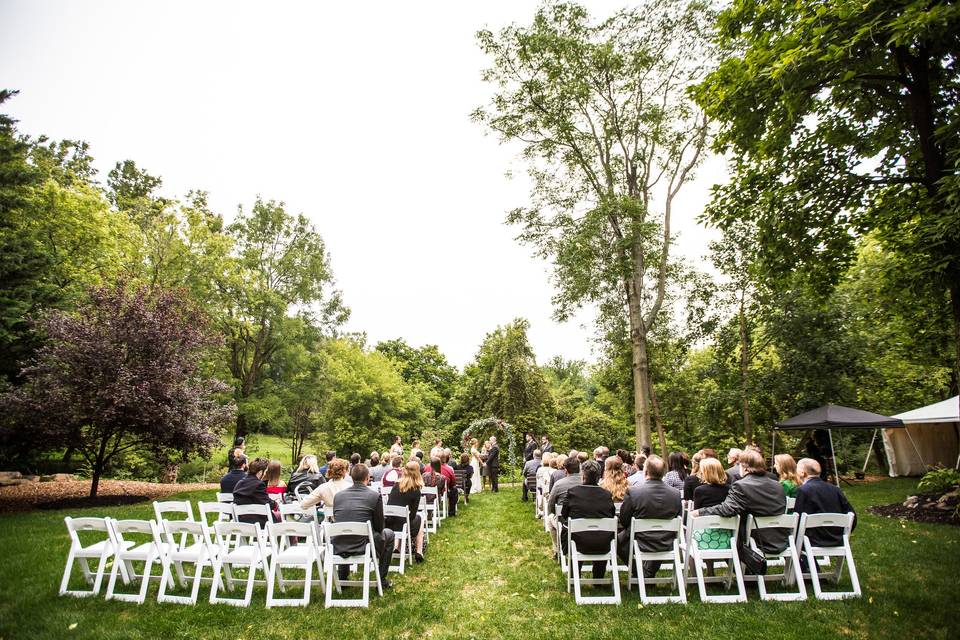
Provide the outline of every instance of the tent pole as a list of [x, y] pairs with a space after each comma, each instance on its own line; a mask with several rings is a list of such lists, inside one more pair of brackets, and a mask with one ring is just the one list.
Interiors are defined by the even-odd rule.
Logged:
[[835, 475], [835, 484], [839, 489], [839, 477], [836, 460], [836, 452], [832, 438], [832, 429], [828, 429], [828, 434], [830, 442], [831, 452], [831, 457], [832, 457]]
[[878, 429], [875, 429], [873, 433], [866, 458], [863, 466], [862, 471], [865, 474], [872, 451], [872, 449], [874, 444]]
[[909, 431], [909, 428], [905, 425], [904, 429], [913, 446], [924, 469], [924, 473], [926, 474], [927, 466], [913, 438]]
[[775, 454], [775, 436], [776, 430], [772, 428], [771, 433], [771, 460], [774, 458]]

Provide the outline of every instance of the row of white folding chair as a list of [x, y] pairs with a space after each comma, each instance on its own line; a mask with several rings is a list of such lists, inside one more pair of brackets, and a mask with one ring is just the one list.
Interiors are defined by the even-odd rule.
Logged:
[[[567, 538], [567, 552], [568, 558], [567, 585], [568, 593], [573, 588], [576, 604], [615, 604], [619, 605], [621, 601], [616, 544], [617, 518], [570, 518], [566, 524]], [[611, 534], [610, 549], [604, 553], [586, 554], [579, 551], [573, 535], [588, 532], [598, 533], [607, 532]], [[582, 578], [581, 563], [604, 562], [611, 573], [611, 578]], [[581, 585], [591, 585], [610, 584], [613, 589], [613, 596], [582, 596]]]

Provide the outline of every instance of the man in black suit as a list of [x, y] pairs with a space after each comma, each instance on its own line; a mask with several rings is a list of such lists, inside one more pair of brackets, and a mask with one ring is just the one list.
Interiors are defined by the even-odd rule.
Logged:
[[551, 453], [554, 451], [549, 439], [545, 434], [541, 439], [541, 444], [540, 449], [542, 454]]
[[[379, 493], [369, 488], [369, 471], [366, 465], [359, 463], [349, 472], [354, 484], [337, 493], [333, 514], [335, 522], [370, 522], [373, 530], [374, 550], [379, 566], [381, 584], [384, 589], [392, 588], [392, 584], [387, 579], [389, 567], [394, 547], [394, 532], [385, 526], [382, 500]], [[336, 554], [342, 556], [361, 555], [369, 539], [365, 536], [341, 536], [334, 539], [333, 548]], [[349, 567], [341, 564], [338, 568], [341, 579], [346, 579]]]
[[237, 483], [246, 475], [247, 463], [247, 458], [240, 449], [235, 449], [229, 457], [230, 470], [220, 479], [220, 491], [224, 493], [232, 493]]
[[[570, 487], [567, 492], [566, 499], [561, 511], [561, 517], [564, 521], [581, 518], [614, 518], [615, 508], [610, 491], [598, 486], [600, 475], [600, 465], [594, 461], [586, 461], [581, 467], [581, 483]], [[576, 545], [579, 552], [587, 554], [599, 554], [608, 552], [615, 533], [586, 531], [572, 534], [573, 541]], [[593, 579], [600, 579], [605, 575], [607, 562], [603, 561], [594, 561], [592, 567]], [[568, 553], [566, 537], [561, 537], [561, 546], [564, 553]]]
[[491, 484], [491, 491], [495, 493], [498, 491], [499, 456], [500, 452], [496, 437], [491, 437], [491, 448], [488, 450], [486, 463], [488, 474]]
[[743, 450], [736, 448], [731, 448], [728, 452], [727, 456], [728, 464], [732, 464], [726, 471], [729, 485], [741, 479], [741, 473], [739, 463], [739, 457]]
[[[270, 507], [273, 521], [279, 521], [279, 514], [276, 510], [276, 504], [268, 495], [263, 477], [270, 461], [260, 456], [248, 464], [246, 475], [237, 482], [232, 491], [235, 505], [241, 506], [248, 505], [266, 505]], [[265, 527], [268, 520], [266, 516], [245, 515], [238, 518], [242, 522], [258, 524], [261, 528]]]
[[[740, 540], [745, 544], [745, 532], [748, 514], [756, 516], [771, 516], [782, 515], [786, 509], [786, 499], [783, 487], [779, 481], [768, 475], [762, 455], [754, 450], [745, 450], [738, 455], [741, 479], [733, 483], [725, 501], [718, 505], [701, 509], [692, 513], [694, 517], [698, 515], [717, 515], [723, 517], [741, 516], [740, 531]], [[790, 531], [786, 529], [765, 529], [754, 531], [754, 538], [761, 551], [768, 553], [779, 553], [787, 547]]]
[[542, 454], [539, 449], [535, 449], [532, 458], [525, 463], [522, 472], [522, 501], [528, 501], [528, 492], [529, 494], [528, 483], [531, 478], [535, 477], [542, 463]]
[[528, 432], [525, 436], [525, 444], [523, 454], [524, 462], [530, 461], [533, 457], [533, 453], [536, 448], [536, 443], [533, 437], [532, 433]]
[[[815, 459], [803, 458], [797, 464], [797, 473], [802, 483], [797, 492], [794, 512], [798, 514], [845, 513], [854, 513], [853, 527], [857, 526], [855, 511], [841, 490], [833, 484], [825, 482], [821, 477], [821, 467]], [[842, 545], [842, 529], [837, 527], [820, 527], [811, 530], [806, 534], [813, 545], [826, 547]]]
[[[631, 521], [635, 518], [658, 519], [676, 518], [681, 512], [681, 495], [676, 489], [664, 483], [662, 479], [666, 471], [666, 464], [660, 456], [652, 455], [647, 458], [643, 468], [645, 481], [630, 487], [622, 503], [619, 516], [619, 523], [622, 529], [618, 535], [618, 554], [625, 563], [629, 557]], [[641, 551], [655, 552], [670, 550], [675, 536], [669, 533], [643, 533], [637, 535], [637, 541]], [[643, 564], [644, 577], [649, 578], [655, 577], [661, 563], [657, 561], [648, 561]]]
[[566, 458], [563, 471], [564, 477], [556, 481], [550, 491], [547, 506], [547, 520], [555, 553], [560, 553], [561, 523], [556, 514], [556, 505], [563, 506], [566, 502], [569, 489], [574, 486], [581, 484], [580, 463], [576, 455]]

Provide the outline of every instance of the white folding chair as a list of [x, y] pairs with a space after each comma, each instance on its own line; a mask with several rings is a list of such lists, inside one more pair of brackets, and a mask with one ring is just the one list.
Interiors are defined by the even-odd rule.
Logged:
[[[59, 591], [59, 595], [68, 595], [76, 597], [85, 597], [99, 594], [107, 563], [117, 550], [106, 519], [93, 517], [73, 518], [67, 516], [65, 522], [71, 541], [64, 572]], [[92, 588], [88, 590], [69, 590], [69, 584], [75, 560], [79, 562], [84, 579]], [[103, 534], [102, 539], [85, 545], [80, 539], [80, 532], [97, 532]], [[92, 572], [88, 562], [91, 558], [97, 560], [96, 570]], [[124, 582], [129, 582], [125, 567], [121, 566]]]
[[[421, 495], [426, 498], [426, 512], [427, 518], [424, 522], [424, 526], [427, 527], [427, 531], [434, 533], [437, 531], [439, 522], [438, 511], [437, 512], [439, 499], [437, 487], [425, 487], [421, 487]], [[433, 501], [430, 500], [430, 496], [433, 496]]]
[[[693, 564], [701, 601], [718, 603], [745, 602], [747, 599], [741, 567], [737, 550], [739, 523], [739, 516], [725, 518], [718, 516], [699, 516], [690, 518], [687, 530], [686, 546], [687, 550], [686, 575], [689, 582], [689, 564]], [[700, 549], [694, 537], [695, 532], [706, 529], [731, 529], [730, 549]], [[719, 576], [709, 577], [704, 575], [704, 562], [722, 560], [728, 565], [728, 575], [724, 577]], [[706, 584], [724, 582], [729, 590], [733, 580], [737, 581], [737, 594], [707, 595]]]
[[410, 516], [409, 509], [405, 506], [393, 505], [384, 505], [384, 518], [394, 517], [403, 519], [404, 525], [400, 531], [394, 530], [394, 546], [399, 543], [400, 547], [399, 552], [392, 551], [392, 560], [399, 560], [399, 565], [395, 565], [391, 563], [388, 570], [405, 574], [405, 569], [406, 559], [408, 555], [412, 557], [413, 553], [412, 549]]
[[[861, 589], [850, 544], [850, 537], [855, 517], [853, 513], [805, 514], [801, 516], [797, 538], [802, 541], [803, 551], [806, 557], [809, 573], [803, 576], [811, 579], [815, 597], [822, 600], [831, 600], [860, 597]], [[821, 569], [817, 563], [817, 558], [826, 558], [833, 565], [832, 570], [826, 574], [835, 584], [839, 584], [845, 560], [846, 561], [852, 587], [852, 591], [823, 591], [821, 583]], [[810, 530], [822, 527], [834, 527], [842, 529], [842, 542], [840, 546], [813, 546], [809, 537]]]
[[562, 505], [556, 503], [555, 508], [555, 512], [557, 531], [557, 556], [561, 570], [566, 575], [568, 572], [567, 555], [562, 550], [562, 541], [566, 534], [566, 526], [561, 518]]
[[216, 492], [216, 498], [218, 502], [232, 503], [234, 499], [232, 493]]
[[238, 505], [234, 503], [233, 508], [234, 520], [238, 522], [243, 522], [240, 518], [247, 516], [265, 517], [267, 523], [272, 522], [272, 510], [270, 505], [260, 504]]
[[[194, 515], [190, 501], [153, 501], [153, 505], [155, 517], [158, 524], [166, 520], [172, 520], [169, 516], [175, 515], [178, 517], [172, 519], [176, 520], [195, 521]], [[185, 538], [181, 542], [182, 545], [188, 544]], [[166, 540], [167, 543], [173, 544], [173, 540]], [[161, 528], [161, 533], [165, 533]]]
[[[635, 518], [631, 521], [630, 546], [628, 561], [628, 590], [636, 583], [638, 587], [642, 604], [653, 604], [677, 602], [682, 603], [687, 602], [681, 550], [684, 548], [682, 515], [671, 519], [645, 519]], [[673, 534], [671, 549], [657, 552], [642, 551], [636, 536], [643, 533], [652, 533]], [[658, 577], [644, 578], [643, 561], [660, 561], [673, 563], [673, 574], [669, 577]], [[672, 584], [678, 589], [678, 596], [647, 596], [646, 589], [647, 584]]]
[[[166, 544], [166, 551], [161, 557], [163, 571], [157, 601], [196, 605], [204, 568], [211, 564], [218, 550], [211, 542], [208, 530], [204, 523], [193, 521], [162, 520], [159, 525], [162, 529], [163, 538]], [[194, 572], [190, 579], [192, 583], [190, 596], [168, 595], [167, 589], [174, 586], [172, 572], [176, 570], [177, 580], [181, 587], [186, 587], [187, 577], [184, 571], [184, 564], [194, 564]], [[179, 533], [179, 542], [176, 540]]]
[[220, 502], [208, 502], [198, 501], [197, 505], [199, 510], [200, 520], [205, 523], [210, 531], [213, 531], [213, 523], [216, 521], [227, 521], [233, 519], [233, 507], [232, 503]]
[[380, 492], [380, 491], [382, 487], [382, 483], [377, 481], [373, 481], [369, 483], [369, 488], [375, 491]]
[[[214, 524], [220, 551], [213, 563], [213, 582], [211, 588], [209, 602], [213, 604], [220, 603], [243, 607], [249, 606], [258, 570], [262, 570], [265, 580], [270, 574], [271, 549], [267, 547], [265, 533], [257, 524], [240, 522], [218, 522]], [[243, 581], [232, 576], [233, 567], [242, 567], [247, 570], [246, 589], [242, 598], [232, 598], [217, 595], [218, 591], [225, 586], [227, 591], [233, 591], [235, 583]], [[235, 541], [233, 548], [229, 546], [231, 538]]]
[[[284, 522], [282, 523], [269, 523], [267, 528], [272, 552], [272, 560], [269, 564], [267, 583], [266, 606], [305, 606], [309, 605], [313, 582], [312, 577], [313, 568], [316, 567], [318, 575], [322, 576], [322, 568], [320, 556], [317, 551], [316, 528], [313, 522]], [[281, 591], [285, 592], [288, 585], [300, 581], [286, 579], [281, 571], [284, 567], [289, 568], [302, 569], [305, 573], [302, 583], [304, 591], [302, 598], [274, 598], [274, 585], [278, 580]]]
[[[616, 549], [617, 518], [578, 518], [568, 520], [567, 526], [569, 562], [569, 569], [567, 581], [568, 592], [573, 585], [576, 604], [620, 604], [621, 600]], [[578, 551], [573, 535], [582, 532], [612, 532], [612, 538], [609, 551], [601, 554], [585, 554]], [[582, 578], [581, 573], [581, 562], [592, 562], [601, 561], [607, 563], [612, 574], [612, 578]], [[587, 584], [591, 585], [612, 584], [614, 596], [581, 596], [581, 585]]]
[[796, 497], [786, 497], [786, 508], [785, 513], [789, 514], [793, 513], [796, 501]]
[[[763, 554], [767, 560], [768, 572], [770, 567], [783, 566], [783, 573], [770, 573], [760, 576], [755, 576], [761, 600], [784, 601], [800, 601], [808, 599], [803, 579], [795, 579], [802, 574], [799, 559], [800, 555], [796, 544], [795, 537], [799, 519], [796, 514], [783, 514], [785, 515], [765, 517], [749, 515], [746, 532], [751, 547], [756, 551]], [[788, 543], [785, 549], [777, 554], [762, 551], [752, 536], [752, 531], [765, 529], [789, 529]], [[784, 593], [767, 593], [766, 583], [778, 581], [788, 586], [797, 581], [797, 591]]]
[[[369, 522], [353, 522], [333, 523], [329, 522], [323, 524], [325, 544], [324, 569], [326, 576], [326, 590], [325, 607], [339, 606], [348, 607], [367, 607], [369, 603], [369, 591], [371, 579], [375, 582], [378, 593], [382, 596], [382, 589], [376, 555], [372, 528]], [[335, 539], [342, 536], [364, 536], [368, 539], [361, 555], [341, 556], [335, 553], [333, 544]], [[360, 580], [341, 580], [337, 574], [337, 568], [342, 565], [362, 565], [362, 576]], [[360, 586], [362, 590], [362, 597], [358, 599], [335, 599], [332, 592], [342, 593], [342, 586]]]
[[281, 503], [279, 506], [280, 515], [282, 520], [288, 522], [309, 522], [312, 518], [309, 512], [301, 508], [299, 502], [293, 502], [291, 503]]
[[[162, 557], [166, 552], [166, 545], [155, 522], [151, 520], [119, 520], [107, 518], [108, 527], [113, 538], [116, 551], [106, 593], [106, 599], [114, 599], [142, 604], [145, 600], [152, 574], [152, 569], [155, 562], [162, 563]], [[116, 580], [120, 569], [125, 569], [129, 580], [140, 579], [140, 593], [120, 593], [116, 591]], [[143, 573], [137, 576], [133, 562], [144, 562]], [[125, 536], [148, 536], [147, 540], [139, 543]], [[162, 579], [162, 567], [157, 579]]]
[[424, 533], [424, 538], [425, 542], [429, 542], [429, 530], [427, 526], [427, 502], [425, 497], [421, 495], [420, 502], [418, 506], [418, 513], [421, 518], [421, 527]]

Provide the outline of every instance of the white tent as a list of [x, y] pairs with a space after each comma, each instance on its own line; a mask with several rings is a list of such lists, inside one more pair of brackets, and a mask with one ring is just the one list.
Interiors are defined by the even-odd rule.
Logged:
[[883, 429], [884, 446], [890, 465], [889, 476], [915, 476], [924, 474], [929, 466], [940, 465], [947, 467], [960, 465], [960, 395], [952, 398], [893, 416], [902, 420], [906, 429]]

